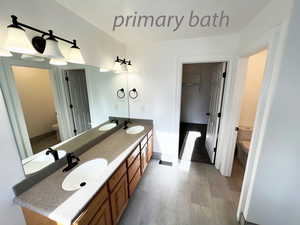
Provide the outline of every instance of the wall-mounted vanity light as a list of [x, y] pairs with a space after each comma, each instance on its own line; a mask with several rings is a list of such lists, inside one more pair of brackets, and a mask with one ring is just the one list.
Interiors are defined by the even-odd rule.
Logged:
[[99, 71], [102, 72], [110, 72], [111, 70], [107, 68], [101, 67], [100, 67]]
[[[72, 63], [83, 64], [85, 63], [79, 48], [77, 45], [76, 40], [70, 41], [55, 35], [52, 30], [46, 32], [28, 25], [21, 23], [17, 20], [17, 16], [11, 16], [12, 20], [12, 24], [8, 26], [8, 35], [4, 47], [8, 51], [26, 54], [35, 55], [39, 53], [46, 57], [50, 58], [50, 64], [59, 65], [66, 65], [67, 61]], [[71, 48], [69, 56], [65, 59], [60, 50], [58, 46], [58, 41], [62, 41], [71, 44]], [[32, 43], [31, 44], [25, 32], [25, 28], [39, 33], [43, 36], [37, 36], [32, 39]]]
[[0, 48], [0, 57], [12, 57], [13, 56], [11, 52], [5, 49]]
[[132, 68], [132, 65], [130, 60], [127, 61], [124, 57], [124, 59], [120, 59], [117, 55], [117, 57], [115, 61], [113, 70], [117, 73], [126, 72], [130, 71], [129, 70], [129, 67]]

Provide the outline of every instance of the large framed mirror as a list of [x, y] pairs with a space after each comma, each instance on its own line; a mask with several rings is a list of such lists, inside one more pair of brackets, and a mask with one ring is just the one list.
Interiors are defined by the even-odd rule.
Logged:
[[112, 117], [128, 118], [129, 114], [127, 73], [100, 72], [99, 68], [87, 65], [71, 64], [64, 66], [55, 66], [51, 65], [46, 61], [36, 61], [40, 58], [30, 57], [25, 58], [17, 53], [12, 57], [8, 58], [0, 58], [1, 62], [0, 75], [0, 85], [6, 104], [19, 153], [24, 170], [24, 175], [29, 176], [35, 174], [56, 161], [64, 157], [66, 153], [74, 151], [78, 143], [67, 144], [76, 137], [82, 137], [81, 141], [88, 141], [88, 137], [87, 133], [91, 131], [93, 138], [105, 130], [98, 129]]

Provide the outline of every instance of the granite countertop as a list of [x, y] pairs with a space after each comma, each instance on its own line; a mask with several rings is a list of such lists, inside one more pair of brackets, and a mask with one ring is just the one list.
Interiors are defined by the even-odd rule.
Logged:
[[66, 191], [62, 190], [62, 183], [65, 177], [78, 166], [77, 166], [72, 170], [65, 173], [60, 169], [33, 186], [28, 190], [15, 198], [14, 202], [19, 205], [49, 218], [59, 223], [67, 225], [72, 224], [82, 210], [93, 197], [118, 167], [122, 163], [141, 140], [153, 127], [152, 123], [146, 122], [132, 122], [129, 126], [143, 125], [146, 128], [141, 133], [134, 135], [126, 133], [124, 129], [120, 129], [91, 148], [80, 156], [80, 165], [90, 160], [98, 158], [103, 158], [107, 160], [108, 164], [107, 168], [99, 174], [99, 181], [95, 184], [86, 186], [74, 192]]

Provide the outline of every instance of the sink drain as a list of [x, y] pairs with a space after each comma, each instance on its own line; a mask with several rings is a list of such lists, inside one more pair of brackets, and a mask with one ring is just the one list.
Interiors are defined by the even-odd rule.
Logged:
[[84, 187], [86, 184], [86, 182], [83, 182], [79, 185], [82, 187]]

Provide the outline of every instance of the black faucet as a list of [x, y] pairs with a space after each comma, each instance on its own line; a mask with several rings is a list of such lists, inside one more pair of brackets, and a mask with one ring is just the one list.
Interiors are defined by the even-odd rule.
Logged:
[[117, 119], [113, 119], [109, 122], [114, 123], [116, 123], [116, 125], [119, 125], [119, 121]]
[[126, 130], [128, 128], [128, 124], [131, 122], [129, 120], [125, 120], [124, 123], [124, 127], [122, 128]]
[[[79, 158], [74, 155], [74, 153], [67, 153], [66, 155], [67, 163], [68, 163], [67, 167], [63, 169], [63, 172], [66, 172], [70, 170], [76, 166], [80, 160]], [[73, 159], [75, 159], [74, 163], [73, 160]]]
[[59, 160], [59, 156], [57, 151], [49, 147], [47, 151], [46, 150], [46, 155], [52, 154], [52, 156], [53, 156], [55, 161]]

